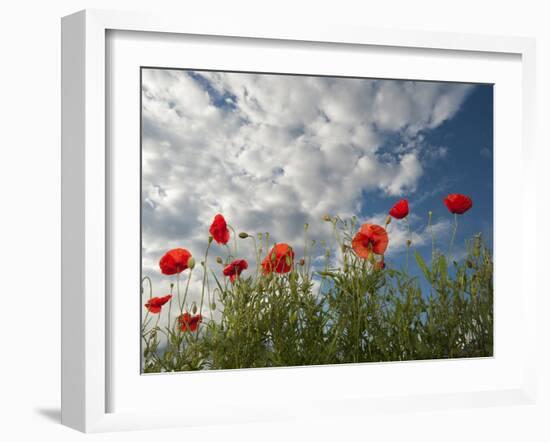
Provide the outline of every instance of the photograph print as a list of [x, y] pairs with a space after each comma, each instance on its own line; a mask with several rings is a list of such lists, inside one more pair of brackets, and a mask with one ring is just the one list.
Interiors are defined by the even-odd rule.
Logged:
[[141, 372], [146, 373], [285, 367], [483, 357], [493, 357], [493, 84], [199, 70], [145, 67], [141, 71], [141, 332]]

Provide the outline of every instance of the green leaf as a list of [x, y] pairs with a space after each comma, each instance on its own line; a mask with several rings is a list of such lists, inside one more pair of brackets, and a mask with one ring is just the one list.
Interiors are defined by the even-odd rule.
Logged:
[[417, 262], [417, 263], [424, 275], [428, 282], [432, 283], [431, 273], [430, 272], [425, 262], [420, 254], [416, 251], [415, 252], [415, 258]]
[[442, 279], [447, 280], [447, 264], [445, 256], [441, 255], [439, 261], [439, 271]]
[[211, 270], [212, 275], [214, 278], [218, 287], [223, 294], [224, 290], [218, 279], [215, 274], [214, 271]]

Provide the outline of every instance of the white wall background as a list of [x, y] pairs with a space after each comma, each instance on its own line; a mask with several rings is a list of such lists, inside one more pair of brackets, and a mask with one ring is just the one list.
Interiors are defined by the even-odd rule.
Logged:
[[530, 440], [549, 440], [550, 392], [549, 323], [544, 316], [550, 305], [540, 278], [540, 397], [538, 405], [532, 406], [372, 416], [362, 419], [223, 427], [85, 436], [59, 425], [60, 313], [60, 17], [85, 7], [136, 10], [167, 10], [182, 14], [214, 14], [230, 20], [291, 20], [306, 25], [310, 20], [382, 27], [534, 36], [538, 39], [539, 121], [539, 256], [531, 259], [542, 277], [549, 256], [542, 251], [549, 245], [545, 221], [550, 214], [546, 205], [548, 184], [548, 144], [544, 135], [550, 116], [548, 105], [550, 69], [550, 45], [549, 12], [544, 10], [545, 2], [533, 0], [509, 2], [467, 0], [448, 2], [433, 0], [369, 2], [341, 0], [334, 2], [283, 0], [274, 1], [206, 0], [202, 2], [123, 0], [59, 0], [54, 1], [22, 0], [5, 2], [0, 17], [1, 66], [0, 71], [0, 147], [2, 154], [0, 162], [0, 277], [1, 320], [0, 325], [0, 436], [7, 441], [42, 439], [64, 441], [83, 440], [87, 437], [102, 441], [169, 439], [176, 440], [417, 440]]

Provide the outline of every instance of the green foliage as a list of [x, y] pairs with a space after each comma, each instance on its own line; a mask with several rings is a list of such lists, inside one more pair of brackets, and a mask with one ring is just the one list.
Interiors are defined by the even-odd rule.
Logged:
[[[149, 372], [260, 367], [272, 367], [369, 362], [493, 356], [493, 265], [491, 253], [478, 234], [468, 242], [468, 254], [459, 264], [436, 252], [429, 263], [418, 253], [414, 253], [416, 263], [425, 282], [402, 271], [394, 269], [376, 270], [374, 260], [358, 258], [350, 246], [350, 235], [345, 229], [336, 237], [342, 251], [340, 268], [330, 268], [328, 257], [324, 271], [311, 272], [311, 260], [306, 256], [304, 266], [294, 262], [290, 273], [262, 275], [258, 270], [254, 276], [236, 278], [234, 285], [214, 278], [219, 320], [204, 320], [197, 332], [182, 332], [175, 322], [165, 330], [150, 324], [151, 319], [146, 317], [142, 330], [143, 348], [143, 371]], [[169, 344], [161, 347], [159, 337], [162, 333]], [[422, 293], [422, 287], [429, 287], [428, 292]]]

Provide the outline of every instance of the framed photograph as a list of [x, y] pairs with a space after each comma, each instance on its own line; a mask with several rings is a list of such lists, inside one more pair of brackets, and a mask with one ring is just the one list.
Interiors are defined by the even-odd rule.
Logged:
[[299, 418], [492, 405], [533, 402], [535, 394], [534, 345], [537, 290], [527, 257], [534, 254], [534, 138], [534, 43], [531, 39], [313, 26], [305, 28], [227, 25], [220, 27], [206, 21], [103, 11], [83, 11], [62, 19], [62, 101], [63, 175], [62, 198], [62, 423], [85, 432]]

